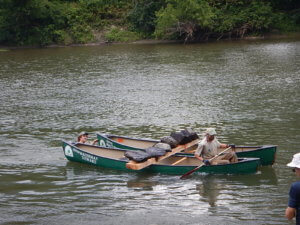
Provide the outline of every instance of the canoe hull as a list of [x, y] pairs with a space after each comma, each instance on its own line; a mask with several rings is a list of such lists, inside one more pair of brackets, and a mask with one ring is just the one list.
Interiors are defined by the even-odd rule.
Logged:
[[265, 166], [274, 164], [276, 158], [276, 154], [277, 146], [272, 145], [269, 146], [263, 146], [256, 148], [258, 149], [253, 150], [238, 152], [237, 155], [239, 157], [251, 158], [255, 157], [256, 158], [260, 158], [261, 162], [261, 165]]
[[[123, 159], [115, 159], [107, 157], [102, 157], [92, 154], [81, 149], [72, 144], [63, 141], [63, 150], [66, 158], [70, 161], [82, 163], [100, 167], [131, 172], [146, 172], [166, 174], [175, 175], [181, 175], [195, 168], [197, 166], [179, 165], [174, 166], [170, 165], [162, 165], [158, 164], [152, 165], [139, 171], [128, 169], [126, 167], [127, 160]], [[197, 172], [198, 173], [229, 174], [244, 174], [255, 173], [260, 163], [259, 159], [255, 158], [253, 159], [244, 159], [237, 163], [223, 165], [205, 166], [201, 167]], [[106, 148], [107, 151], [120, 151], [124, 152], [124, 150], [119, 150]], [[180, 159], [181, 156], [173, 156]], [[101, 147], [96, 147], [92, 147], [101, 149]], [[192, 157], [193, 156], [187, 156]]]
[[101, 167], [114, 169], [119, 170], [126, 170], [130, 171], [130, 170], [126, 168], [126, 165], [127, 161], [117, 160], [109, 158], [101, 157], [98, 156], [84, 151], [78, 148], [77, 147], [66, 142], [63, 142], [63, 148], [65, 156], [69, 161], [82, 163]]
[[[276, 157], [277, 146], [275, 145], [265, 145], [261, 146], [238, 146], [236, 147], [241, 148], [244, 150], [236, 153], [239, 158], [258, 158], [261, 160], [261, 164], [262, 166], [273, 165], [275, 161]], [[110, 135], [106, 135], [97, 133], [97, 137], [99, 145], [103, 147], [118, 148], [128, 150], [139, 150], [144, 148], [142, 147], [138, 148], [123, 144], [121, 143], [125, 140], [130, 140], [130, 141], [138, 143], [139, 142], [143, 142], [146, 146], [148, 145], [149, 147], [159, 142], [158, 140], [148, 139], [141, 139], [122, 136]], [[109, 137], [114, 137], [115, 140], [113, 140]], [[192, 155], [190, 154], [185, 154], [188, 155]]]
[[[205, 166], [203, 166], [198, 170], [195, 173], [221, 174], [245, 174], [254, 173], [258, 170], [257, 169], [260, 164], [260, 162], [258, 158], [247, 158], [241, 159], [240, 157], [241, 162], [223, 165]], [[168, 174], [181, 175], [186, 173], [195, 168], [195, 166], [172, 166], [158, 165], [154, 165], [150, 167], [152, 173], [153, 172], [165, 174]]]

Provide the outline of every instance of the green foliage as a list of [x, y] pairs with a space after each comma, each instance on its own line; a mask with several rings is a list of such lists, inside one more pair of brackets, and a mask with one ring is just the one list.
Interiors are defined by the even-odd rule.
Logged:
[[[283, 13], [278, 13], [275, 19], [276, 19], [276, 23], [274, 26], [275, 29], [277, 29], [282, 32], [287, 32], [300, 31], [300, 11], [299, 9], [299, 14], [292, 14], [288, 15]], [[298, 25], [297, 23], [298, 21]]]
[[73, 39], [70, 35], [70, 33], [65, 31], [66, 30], [55, 30], [53, 33], [54, 38], [54, 42], [58, 44], [60, 44], [69, 45], [73, 43]]
[[236, 36], [243, 36], [245, 33], [250, 32], [264, 31], [270, 29], [272, 25], [275, 21], [275, 15], [271, 9], [270, 4], [259, 1], [252, 1], [249, 5], [245, 0], [244, 3], [239, 1], [234, 4], [222, 5], [218, 7], [214, 8], [214, 14], [215, 12], [213, 31], [222, 34], [228, 32]]
[[104, 28], [105, 25], [112, 23], [118, 20], [120, 24], [124, 24], [129, 6], [128, 1], [122, 0], [77, 0], [72, 1], [56, 0], [0, 0], [0, 43], [8, 43], [22, 45], [38, 45], [42, 46], [54, 43], [85, 43], [93, 40], [93, 29]]
[[252, 1], [249, 7], [245, 10], [244, 15], [247, 23], [251, 26], [253, 30], [260, 30], [269, 29], [272, 24], [274, 21], [274, 16], [275, 16], [270, 5], [270, 4], [262, 2], [263, 1]]
[[184, 36], [185, 40], [192, 39], [194, 34], [197, 30], [201, 30], [206, 29], [210, 27], [212, 23], [212, 18], [213, 16], [211, 8], [205, 0], [170, 0], [168, 3], [166, 8], [164, 8], [157, 12], [157, 24], [155, 32], [156, 37], [161, 38], [167, 38], [171, 37], [175, 35], [178, 37]]
[[124, 25], [127, 10], [129, 6], [128, 1], [120, 0], [79, 0], [79, 3], [71, 5], [71, 6], [67, 12], [68, 30], [71, 36], [76, 43], [85, 43], [93, 41], [93, 29], [103, 29], [107, 26], [114, 24]]
[[155, 23], [156, 17], [155, 13], [162, 8], [165, 4], [165, 0], [159, 0], [155, 1], [151, 0], [137, 0], [135, 4], [133, 9], [129, 12], [128, 18], [134, 29], [138, 31], [146, 34], [150, 34], [154, 32], [155, 28]]
[[55, 43], [61, 44], [84, 43], [94, 41], [96, 32], [101, 33], [107, 29], [106, 38], [110, 41], [129, 41], [144, 37], [154, 37], [168, 39], [197, 40], [211, 37], [215, 38], [228, 37], [243, 37], [243, 35], [264, 33], [274, 29], [284, 32], [300, 31], [300, 0], [174, 0], [135, 0], [131, 1], [125, 0], [0, 0], [0, 44], [27, 45], [38, 45], [43, 46]]
[[298, 0], [272, 0], [268, 1], [270, 2], [274, 9], [279, 10], [289, 10], [287, 11], [293, 10], [298, 8], [299, 10], [300, 5], [300, 1]]
[[139, 39], [139, 35], [137, 33], [128, 31], [115, 27], [114, 27], [108, 32], [107, 32], [105, 36], [108, 41], [113, 42], [125, 42], [134, 41]]
[[80, 5], [79, 3], [78, 7], [85, 11], [86, 21], [94, 26], [98, 27], [102, 27], [106, 25], [115, 24], [123, 25], [130, 7], [129, 1], [115, 0], [80, 0]]
[[157, 12], [157, 24], [155, 32], [155, 36], [158, 38], [169, 38], [173, 36], [176, 31], [176, 25], [178, 21], [175, 8], [170, 4], [168, 4], [166, 8], [162, 9], [161, 10]]
[[65, 10], [65, 5], [55, 1], [41, 0], [28, 0], [18, 1], [10, 0], [2, 1], [3, 5], [1, 4], [0, 9], [2, 13], [0, 21], [0, 33], [2, 34], [0, 37], [0, 41], [9, 42], [18, 44], [23, 45], [34, 45], [32, 44], [46, 45], [52, 43], [53, 36], [53, 32], [56, 27], [63, 27], [65, 24], [65, 20], [63, 14]]

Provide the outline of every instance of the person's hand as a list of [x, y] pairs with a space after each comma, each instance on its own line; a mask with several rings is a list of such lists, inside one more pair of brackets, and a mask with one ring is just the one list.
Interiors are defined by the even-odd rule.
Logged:
[[228, 147], [230, 147], [234, 149], [235, 148], [235, 144], [228, 144]]
[[203, 160], [203, 162], [206, 166], [210, 165], [210, 161], [208, 160]]

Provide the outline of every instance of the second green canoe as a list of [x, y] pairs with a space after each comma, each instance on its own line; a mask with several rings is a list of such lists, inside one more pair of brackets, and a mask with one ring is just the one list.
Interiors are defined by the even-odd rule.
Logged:
[[[144, 149], [150, 147], [159, 142], [158, 140], [150, 139], [133, 138], [129, 137], [97, 133], [97, 137], [99, 146], [104, 147], [114, 148], [118, 148], [126, 150], [135, 150]], [[261, 165], [273, 165], [275, 161], [276, 157], [277, 145], [262, 145], [260, 146], [236, 146], [235, 151], [238, 157], [249, 158], [259, 158], [261, 162]], [[177, 153], [180, 154], [193, 154], [193, 150], [183, 153]]]

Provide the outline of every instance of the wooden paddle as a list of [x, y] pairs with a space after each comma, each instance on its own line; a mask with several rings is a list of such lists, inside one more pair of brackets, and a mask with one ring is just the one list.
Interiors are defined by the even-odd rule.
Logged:
[[[195, 168], [189, 171], [181, 176], [180, 179], [184, 179], [185, 178], [199, 169], [206, 164], [202, 163], [202, 164]], [[216, 155], [210, 159], [209, 160], [210, 163], [211, 161], [219, 156], [225, 152], [231, 149], [231, 147], [227, 148]]]

